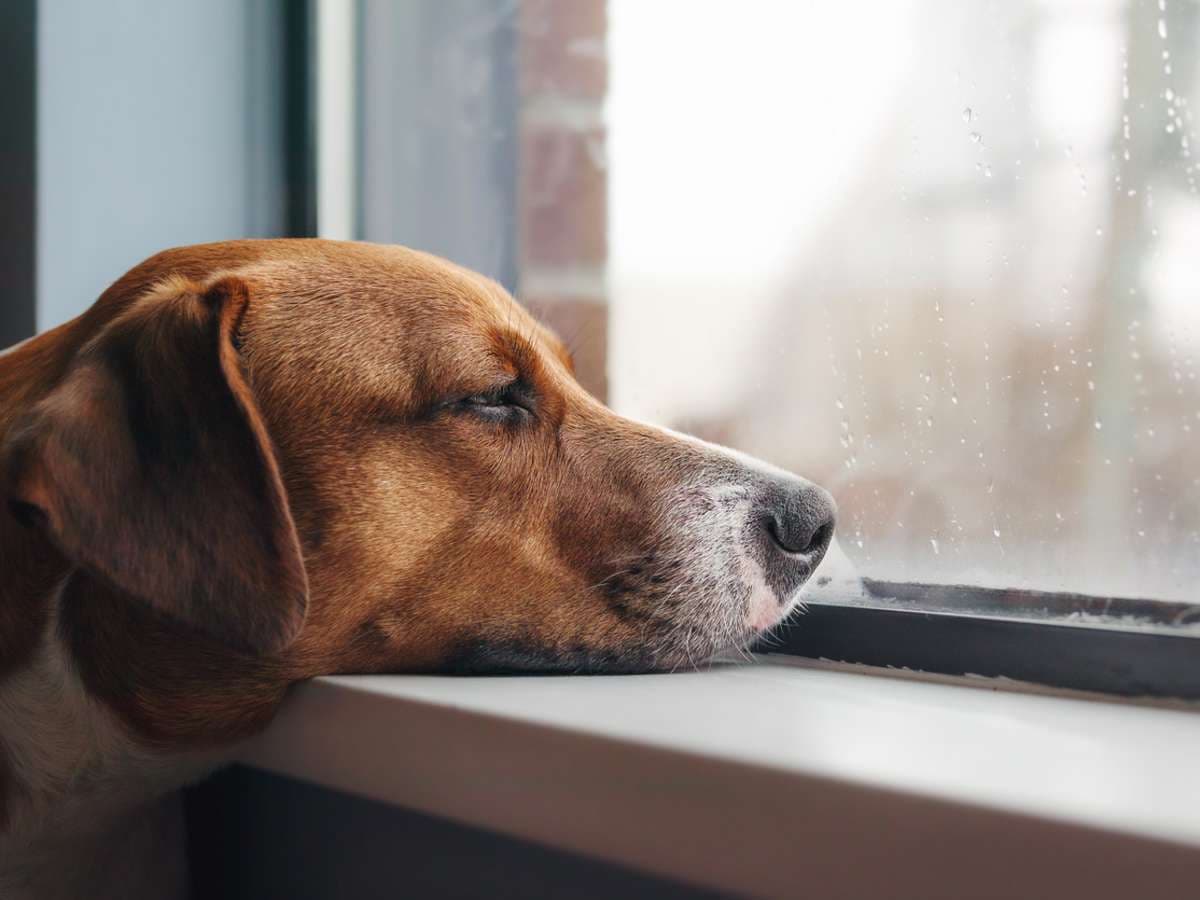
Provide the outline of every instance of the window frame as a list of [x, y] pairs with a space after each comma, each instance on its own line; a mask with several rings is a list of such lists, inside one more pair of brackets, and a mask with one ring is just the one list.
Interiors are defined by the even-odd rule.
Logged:
[[36, 318], [37, 88], [37, 0], [13, 0], [0, 5], [0, 52], [8, 61], [9, 76], [0, 87], [0, 105], [5, 110], [6, 126], [0, 133], [0, 158], [3, 162], [4, 201], [0, 206], [0, 275], [6, 294], [0, 305], [0, 351], [31, 336], [36, 328]]
[[[994, 678], [1032, 685], [1122, 697], [1200, 701], [1200, 642], [1195, 634], [1168, 632], [1176, 616], [1200, 616], [1200, 607], [1176, 603], [1025, 590], [1003, 590], [965, 585], [930, 585], [911, 582], [882, 582], [866, 579], [860, 596], [840, 587], [823, 593], [824, 598], [808, 601], [771, 634], [751, 648], [757, 653], [776, 654], [948, 676]], [[1121, 615], [1139, 616], [1137, 625], [1116, 625], [1114, 620]], [[1031, 611], [1024, 618], [1000, 613], [1004, 606]], [[1086, 622], [1071, 619], [1085, 610], [1104, 610]], [[952, 604], [972, 612], [953, 611]]]

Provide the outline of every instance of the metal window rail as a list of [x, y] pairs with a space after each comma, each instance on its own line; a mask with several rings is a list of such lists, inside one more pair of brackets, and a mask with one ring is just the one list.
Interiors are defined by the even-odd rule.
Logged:
[[1200, 700], [1200, 605], [965, 585], [941, 585], [866, 579], [860, 584], [822, 585], [808, 604], [753, 649], [757, 652], [776, 653], [881, 667], [901, 668], [936, 674], [999, 677], [1053, 687], [1134, 697]]

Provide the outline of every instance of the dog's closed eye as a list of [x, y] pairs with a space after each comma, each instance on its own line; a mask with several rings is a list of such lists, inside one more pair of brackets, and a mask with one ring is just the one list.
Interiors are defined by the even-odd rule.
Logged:
[[449, 404], [454, 411], [478, 416], [490, 421], [516, 422], [532, 415], [534, 411], [534, 398], [531, 390], [518, 379], [485, 391], [460, 398]]

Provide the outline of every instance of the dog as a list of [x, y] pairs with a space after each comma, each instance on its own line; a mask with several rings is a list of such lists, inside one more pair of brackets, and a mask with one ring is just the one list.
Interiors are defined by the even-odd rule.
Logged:
[[577, 385], [566, 346], [494, 282], [436, 257], [400, 247], [316, 240], [265, 240], [202, 245], [160, 252], [119, 279], [81, 317], [0, 354], [0, 811], [0, 897], [167, 896], [184, 892], [178, 846], [161, 798], [223, 763], [237, 742], [265, 728], [290, 685], [324, 673], [650, 672], [700, 665], [720, 651], [745, 646], [786, 617], [833, 538], [835, 506], [824, 489], [741, 454], [617, 416]]

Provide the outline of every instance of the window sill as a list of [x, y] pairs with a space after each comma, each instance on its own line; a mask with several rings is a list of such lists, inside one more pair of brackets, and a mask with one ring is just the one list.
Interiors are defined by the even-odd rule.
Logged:
[[719, 890], [766, 896], [888, 895], [892, 897], [1078, 895], [1105, 897], [1184, 895], [1200, 880], [1200, 716], [1193, 712], [890, 677], [768, 657], [756, 663], [667, 676], [466, 678], [374, 676], [324, 678], [297, 688], [268, 733], [247, 747], [242, 761], [263, 769]]

